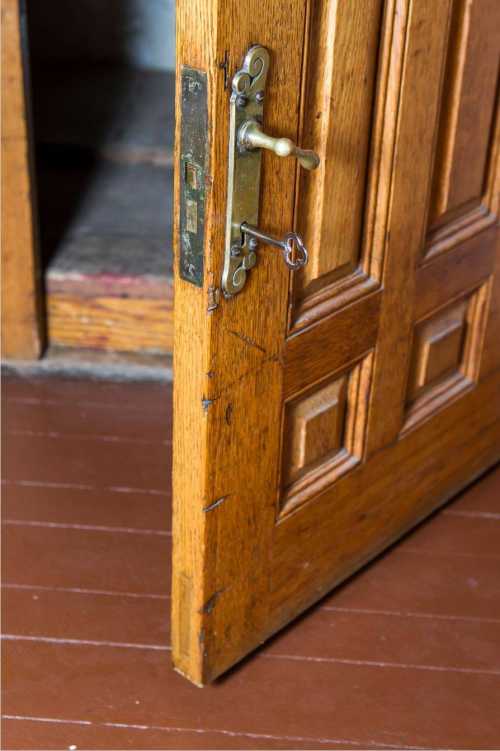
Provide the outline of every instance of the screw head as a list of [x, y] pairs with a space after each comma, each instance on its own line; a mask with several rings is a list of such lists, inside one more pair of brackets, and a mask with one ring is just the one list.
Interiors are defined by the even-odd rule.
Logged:
[[247, 242], [248, 249], [251, 251], [255, 251], [258, 246], [258, 242], [256, 238], [250, 237]]
[[247, 106], [248, 100], [247, 96], [243, 94], [239, 94], [236, 98], [236, 106], [239, 108], [243, 108]]
[[261, 103], [264, 99], [265, 97], [265, 93], [263, 90], [259, 90], [258, 92], [257, 90], [255, 97], [257, 102]]
[[231, 248], [230, 253], [232, 257], [237, 257], [241, 255], [241, 247], [235, 244]]

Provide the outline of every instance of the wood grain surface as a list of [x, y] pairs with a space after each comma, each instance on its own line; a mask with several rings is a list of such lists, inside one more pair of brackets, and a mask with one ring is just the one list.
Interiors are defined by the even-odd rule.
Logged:
[[[202, 290], [176, 279], [174, 362], [174, 565], [172, 630], [176, 667], [197, 683], [210, 680], [259, 642], [268, 617], [268, 569], [275, 510], [270, 498], [279, 454], [279, 435], [275, 427], [280, 424], [282, 372], [279, 361], [280, 340], [286, 315], [288, 272], [278, 254], [260, 253], [257, 273], [253, 274], [242, 294], [210, 311], [210, 302], [222, 274], [226, 195], [228, 98], [221, 65], [226, 59], [230, 78], [236, 72], [249, 45], [257, 39], [272, 52], [271, 78], [266, 105], [266, 125], [270, 131], [296, 139], [298, 130], [298, 103], [305, 24], [305, 8], [299, 4], [267, 3], [264, 24], [261, 5], [252, 10], [236, 2], [222, 3], [180, 2], [177, 17], [177, 49], [178, 73], [183, 64], [208, 72], [210, 166], [208, 178], [204, 286]], [[283, 191], [283, 185], [293, 185], [295, 172], [294, 160], [279, 160], [268, 154], [263, 155], [263, 195], [260, 218], [263, 227], [285, 232], [293, 226], [293, 190]], [[258, 473], [254, 462], [247, 459], [258, 455]]]
[[[498, 107], [495, 75], [500, 39], [493, 31], [497, 10], [486, 0], [465, 3], [398, 0], [376, 3], [342, 5], [328, 0], [288, 6], [274, 0], [250, 13], [236, 2], [180, 3], [178, 7], [178, 62], [208, 72], [210, 165], [208, 170], [204, 287], [200, 290], [176, 278], [174, 421], [173, 656], [177, 669], [198, 684], [211, 681], [499, 459], [500, 409], [498, 323]], [[298, 226], [310, 235], [310, 266], [291, 280], [278, 255], [262, 247], [244, 291], [229, 301], [219, 294], [224, 241], [229, 92], [226, 87], [249, 45], [257, 41], [270, 49], [271, 61], [264, 116], [265, 131], [299, 140], [302, 147], [317, 149], [323, 164], [317, 173], [298, 175], [293, 162], [264, 153], [259, 225], [276, 235]], [[348, 384], [342, 406], [323, 395], [343, 380]], [[435, 187], [444, 186], [446, 198], [435, 221]], [[467, 162], [475, 165], [463, 180]], [[324, 418], [326, 435], [317, 427]], [[478, 121], [470, 114], [481, 107]]]
[[169, 466], [171, 447], [171, 390], [168, 385], [23, 378], [3, 381], [3, 588], [3, 747], [11, 749], [118, 749], [185, 749], [458, 748], [493, 748], [500, 733], [496, 699], [500, 677], [500, 599], [498, 589], [498, 553], [500, 542], [500, 470], [491, 472], [303, 616], [222, 679], [200, 691], [172, 670], [170, 620], [171, 496]]
[[164, 353], [173, 351], [173, 306], [171, 297], [165, 294], [164, 299], [132, 297], [91, 296], [75, 293], [71, 295], [51, 294], [47, 299], [48, 333], [51, 344], [57, 346], [75, 347], [136, 352], [150, 351]]
[[26, 90], [21, 20], [18, 0], [1, 0], [0, 8], [2, 23], [2, 132], [1, 143], [2, 165], [2, 229], [1, 234], [2, 256], [2, 356], [14, 359], [32, 359], [39, 356], [43, 345], [39, 274], [37, 256], [34, 209], [34, 193], [31, 178], [31, 158], [27, 119]]

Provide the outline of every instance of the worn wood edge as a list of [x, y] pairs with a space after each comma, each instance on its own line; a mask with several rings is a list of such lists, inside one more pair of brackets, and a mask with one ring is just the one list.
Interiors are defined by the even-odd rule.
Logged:
[[55, 272], [49, 268], [45, 277], [45, 287], [47, 295], [66, 295], [78, 298], [108, 297], [121, 298], [161, 299], [173, 307], [173, 278], [169, 276], [162, 277], [154, 275], [145, 274], [141, 276], [97, 274], [81, 274], [77, 272]]
[[[179, 272], [179, 233], [178, 222], [174, 221], [173, 233], [175, 308], [174, 332], [173, 437], [172, 483], [173, 487], [171, 636], [173, 665], [175, 670], [199, 687], [203, 682], [203, 646], [198, 636], [202, 633], [205, 590], [203, 571], [205, 552], [206, 521], [202, 511], [206, 480], [204, 466], [206, 455], [206, 425], [203, 421], [203, 395], [206, 391], [206, 369], [204, 360], [209, 334], [210, 321], [203, 308], [205, 298], [204, 291], [181, 279]], [[180, 180], [179, 169], [181, 121], [181, 66], [186, 65], [208, 72], [208, 112], [210, 152], [208, 171], [210, 176], [213, 168], [213, 144], [211, 123], [213, 118], [214, 102], [212, 69], [213, 37], [216, 26], [216, 9], [213, 2], [204, 3], [192, 2], [190, 10], [188, 0], [181, 0], [176, 7], [176, 97], [174, 179], [174, 217], [178, 218], [180, 209]], [[210, 183], [206, 182], [206, 217], [204, 257], [205, 265], [209, 250], [207, 239], [210, 233], [209, 220], [213, 197]], [[196, 29], [201, 24], [207, 40], [197, 40]], [[191, 342], [187, 341], [188, 331]]]
[[1, 59], [2, 69], [2, 134], [1, 143], [2, 165], [2, 217], [1, 242], [2, 272], [2, 356], [17, 359], [32, 359], [40, 356], [44, 342], [44, 328], [40, 273], [34, 212], [35, 198], [32, 171], [32, 158], [26, 96], [28, 74], [23, 46], [22, 31], [23, 22], [18, 0], [2, 0], [0, 8], [2, 25], [1, 35], [2, 45]]
[[[248, 47], [257, 40], [272, 51], [269, 92], [266, 98], [266, 124], [295, 140], [298, 126], [295, 106], [305, 22], [304, 6], [285, 7], [279, 0], [272, 0], [265, 8], [268, 23], [262, 24], [262, 13], [245, 12], [242, 23], [235, 22], [242, 10], [236, 1], [183, 1], [178, 4], [178, 63], [207, 71], [208, 79], [211, 166], [206, 180], [207, 190], [204, 291], [179, 280], [176, 261], [174, 369], [174, 497], [173, 658], [176, 668], [196, 683], [207, 683], [236, 662], [261, 635], [268, 617], [269, 561], [277, 477], [275, 457], [279, 451], [279, 420], [282, 383], [281, 350], [284, 341], [289, 273], [277, 254], [261, 253], [242, 294], [227, 302], [218, 289], [222, 273], [225, 223], [229, 98], [226, 85], [238, 68]], [[281, 185], [294, 183], [295, 166], [291, 160], [277, 160], [264, 154], [262, 184], [282, 197], [280, 202], [262, 201], [261, 226], [293, 226], [293, 196], [282, 192]], [[192, 581], [183, 614], [180, 603], [186, 575]], [[189, 624], [189, 637], [182, 648], [182, 619]], [[246, 459], [259, 450], [259, 469]], [[190, 331], [189, 354], [181, 351]], [[283, 87], [285, 66], [292, 85]], [[189, 460], [192, 466], [189, 479], [183, 469]], [[264, 403], [272, 408], [258, 409]]]
[[59, 346], [106, 350], [114, 350], [135, 352], [150, 351], [170, 354], [173, 350], [173, 320], [174, 314], [172, 301], [167, 299], [105, 296], [83, 297], [77, 295], [48, 294], [47, 299], [47, 321], [49, 340], [52, 346]]

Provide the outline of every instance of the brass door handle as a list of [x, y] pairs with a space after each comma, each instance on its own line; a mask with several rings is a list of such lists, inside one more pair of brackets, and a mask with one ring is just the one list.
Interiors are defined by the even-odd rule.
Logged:
[[[318, 167], [320, 160], [315, 152], [299, 148], [289, 138], [275, 138], [263, 132], [264, 112], [264, 103], [266, 96], [266, 84], [270, 61], [269, 51], [261, 45], [254, 44], [247, 51], [241, 67], [234, 75], [231, 84], [229, 111], [226, 229], [223, 270], [221, 284], [224, 296], [229, 299], [242, 291], [250, 271], [257, 263], [257, 250], [259, 243], [281, 249], [287, 268], [297, 271], [307, 263], [307, 251], [300, 236], [293, 232], [288, 232], [282, 237], [275, 237], [259, 229], [259, 215], [262, 149], [268, 149], [280, 157], [295, 156], [303, 167], [310, 170]], [[280, 200], [279, 196], [270, 196], [270, 200]]]
[[238, 144], [242, 150], [251, 150], [259, 148], [263, 148], [271, 151], [281, 157], [295, 156], [303, 168], [310, 170], [316, 169], [320, 163], [320, 159], [317, 153], [311, 150], [302, 149], [297, 146], [289, 138], [276, 138], [264, 133], [259, 123], [255, 120], [249, 119], [242, 124], [238, 132]]

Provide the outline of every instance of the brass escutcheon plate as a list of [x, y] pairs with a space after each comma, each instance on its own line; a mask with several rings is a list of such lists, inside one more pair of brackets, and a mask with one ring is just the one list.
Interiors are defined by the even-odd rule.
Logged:
[[245, 222], [255, 226], [258, 222], [260, 189], [261, 149], [245, 150], [238, 142], [238, 133], [242, 124], [250, 119], [262, 123], [266, 81], [269, 68], [269, 52], [260, 45], [254, 45], [246, 53], [242, 67], [233, 77], [230, 104], [230, 118], [226, 228], [224, 267], [222, 281], [222, 288], [225, 296], [230, 297], [240, 292], [245, 283], [248, 271], [256, 262], [256, 253], [248, 244], [241, 231], [241, 224]]

